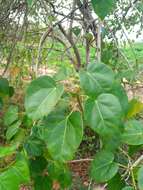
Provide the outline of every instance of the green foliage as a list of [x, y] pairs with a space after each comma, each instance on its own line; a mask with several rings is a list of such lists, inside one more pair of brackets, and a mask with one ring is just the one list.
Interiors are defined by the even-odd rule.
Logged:
[[132, 190], [134, 189], [130, 186], [127, 186], [122, 189], [123, 190]]
[[138, 171], [138, 175], [137, 180], [138, 178], [138, 184], [139, 190], [142, 190], [143, 188], [143, 165]]
[[120, 190], [124, 187], [125, 183], [124, 182], [121, 178], [120, 174], [117, 173], [108, 183], [107, 188], [107, 190], [116, 190], [114, 189], [119, 190]]
[[14, 145], [15, 146], [2, 147], [1, 145], [0, 150], [0, 158], [1, 158], [11, 155], [16, 152], [16, 146]]
[[55, 81], [50, 77], [46, 76], [43, 76], [39, 78], [31, 82], [31, 83], [27, 90], [25, 101], [25, 106], [27, 115], [34, 120], [39, 119], [49, 114], [53, 109], [55, 105], [56, 105], [60, 98], [63, 93], [63, 86], [60, 84], [57, 85]]
[[41, 156], [42, 155], [44, 146], [42, 142], [40, 142], [42, 141], [38, 139], [33, 137], [29, 137], [26, 142], [25, 141], [24, 147], [26, 150], [28, 154], [28, 155], [32, 157], [33, 156]]
[[[73, 77], [73, 73], [69, 70], [62, 68], [54, 77], [44, 76], [40, 77], [32, 81], [27, 88], [25, 98], [24, 107], [21, 108], [14, 105], [1, 109], [5, 113], [1, 123], [4, 124], [4, 142], [8, 145], [0, 148], [0, 168], [2, 164], [2, 171], [0, 175], [0, 188], [2, 188], [18, 190], [21, 184], [29, 182], [29, 178], [31, 178], [35, 190], [48, 190], [52, 189], [53, 183], [57, 182], [61, 189], [72, 187], [71, 174], [66, 164], [74, 158], [83, 139], [84, 129], [89, 126], [95, 136], [94, 141], [97, 141], [100, 147], [93, 160], [90, 167], [90, 177], [97, 183], [102, 183], [107, 182], [107, 190], [118, 189], [132, 189], [132, 181], [136, 178], [138, 187], [142, 190], [142, 176], [143, 172], [139, 165], [132, 167], [130, 159], [133, 155], [132, 152], [136, 152], [139, 147], [143, 145], [143, 125], [142, 121], [138, 121], [134, 118], [142, 109], [142, 104], [136, 100], [132, 100], [129, 102], [126, 92], [119, 81], [115, 77], [114, 72], [106, 65], [102, 63], [90, 63], [86, 69], [82, 69], [75, 74], [74, 82], [78, 88], [78, 94], [76, 89], [70, 89], [64, 84], [62, 80]], [[19, 152], [20, 155], [23, 151], [27, 157], [23, 159], [14, 156]], [[122, 188], [127, 184], [131, 184], [131, 187]], [[137, 171], [137, 178], [134, 173], [134, 170]], [[126, 181], [126, 175], [129, 175], [128, 181]], [[134, 150], [131, 150], [131, 145], [134, 146]]]
[[33, 2], [33, 0], [26, 0], [28, 4], [29, 7], [31, 7]]
[[104, 92], [104, 93], [109, 91], [111, 90], [112, 84], [114, 81], [114, 74], [113, 72], [107, 65], [99, 63], [93, 63], [89, 64], [86, 71], [82, 70], [80, 73], [80, 80], [81, 86], [87, 95], [95, 97], [96, 96]]
[[21, 154], [20, 156], [18, 156], [14, 164], [13, 163], [10, 167], [0, 174], [0, 190], [4, 190], [3, 189], [7, 190], [11, 189], [12, 190], [19, 190], [20, 185], [25, 183], [29, 183], [30, 181], [29, 170], [28, 165], [26, 161]]
[[[64, 162], [72, 159], [74, 154], [76, 150], [80, 144], [82, 139], [83, 133], [83, 127], [81, 115], [79, 112], [75, 112], [71, 113], [67, 116], [63, 118], [56, 120], [51, 121], [47, 122], [49, 123], [47, 127], [46, 126], [47, 131], [44, 133], [46, 133], [46, 137], [45, 139], [49, 152], [54, 159], [58, 161]], [[52, 140], [55, 139], [54, 141]]]
[[95, 12], [102, 20], [108, 15], [109, 15], [109, 14], [113, 9], [116, 3], [116, 0], [92, 0], [91, 3], [92, 1], [92, 5]]
[[21, 122], [19, 119], [18, 121], [8, 127], [6, 134], [7, 141], [8, 140], [10, 140], [19, 130], [20, 124], [21, 126]]
[[128, 111], [127, 116], [128, 120], [129, 119], [135, 116], [143, 110], [143, 103], [138, 100], [134, 99], [132, 99], [129, 103]]
[[143, 124], [139, 121], [135, 120], [131, 120], [125, 123], [125, 130], [122, 136], [122, 138], [123, 142], [128, 144], [129, 145], [139, 145], [143, 144]]
[[0, 96], [9, 95], [9, 85], [8, 80], [4, 78], [0, 78]]
[[112, 136], [116, 134], [120, 131], [120, 121], [122, 117], [122, 111], [121, 106], [119, 101], [114, 95], [110, 94], [102, 94], [98, 96], [97, 99], [93, 100], [94, 99], [88, 99], [85, 105], [85, 117], [87, 121], [88, 124], [89, 122], [89, 126], [99, 134], [102, 136], [106, 136], [107, 135]]
[[12, 124], [17, 120], [18, 120], [18, 107], [13, 105], [11, 105], [8, 109], [6, 113], [5, 114], [4, 119], [4, 123], [7, 127], [8, 126]]
[[114, 157], [113, 153], [105, 151], [100, 151], [102, 152], [97, 153], [94, 160], [93, 161], [91, 165], [91, 176], [95, 181], [99, 183], [106, 182], [113, 178], [116, 174], [117, 173], [119, 168], [117, 163], [114, 162]]

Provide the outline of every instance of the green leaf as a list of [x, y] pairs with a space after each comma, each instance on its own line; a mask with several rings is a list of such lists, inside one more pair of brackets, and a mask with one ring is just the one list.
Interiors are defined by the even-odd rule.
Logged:
[[108, 135], [106, 136], [112, 135], [119, 132], [121, 130], [120, 123], [119, 123], [122, 117], [122, 109], [118, 99], [114, 95], [110, 94], [102, 94], [98, 96], [97, 99], [93, 100], [94, 99], [88, 99], [85, 105], [85, 118], [90, 127], [99, 134], [102, 135]]
[[143, 103], [138, 100], [134, 99], [132, 99], [129, 103], [128, 111], [127, 115], [127, 119], [129, 119], [133, 117], [137, 114], [141, 112], [143, 109]]
[[135, 145], [130, 145], [128, 149], [128, 155], [131, 157], [137, 153], [138, 152], [142, 151], [143, 149], [143, 145], [139, 145], [133, 146]]
[[52, 188], [52, 182], [50, 178], [48, 177], [50, 176], [37, 176], [34, 180], [34, 190], [51, 190]]
[[122, 189], [123, 190], [134, 190], [131, 186], [127, 186]]
[[70, 68], [65, 67], [61, 67], [58, 71], [54, 76], [54, 80], [58, 81], [67, 79], [73, 72], [74, 71]]
[[23, 144], [26, 138], [27, 132], [28, 131], [22, 128], [19, 128], [18, 132], [17, 132], [13, 138], [12, 137], [11, 143], [14, 144], [18, 145]]
[[25, 183], [29, 183], [30, 181], [30, 179], [28, 165], [24, 158], [21, 158], [24, 156], [19, 156], [21, 157], [17, 158], [16, 162], [12, 165], [6, 170], [0, 174], [0, 190], [19, 190], [20, 185]]
[[25, 104], [26, 111], [28, 116], [34, 120], [40, 119], [41, 118], [49, 114], [53, 109], [57, 103], [60, 99], [62, 94], [63, 94], [64, 88], [63, 90], [63, 85], [59, 84], [55, 84], [57, 83], [50, 77], [46, 76], [42, 76], [35, 80], [31, 82], [31, 83], [28, 88], [26, 93]]
[[63, 162], [70, 160], [73, 158], [73, 155], [80, 144], [82, 139], [83, 133], [83, 127], [81, 115], [79, 112], [74, 112], [66, 117], [54, 119], [52, 122], [50, 120], [49, 123], [46, 127], [44, 138], [48, 148], [48, 150], [50, 154], [55, 160]]
[[31, 7], [33, 2], [33, 0], [27, 0], [28, 6]]
[[[30, 159], [30, 170], [33, 182], [34, 182], [34, 189], [37, 190], [51, 190], [52, 188], [52, 181], [49, 176], [49, 171], [47, 171], [47, 161], [44, 157], [35, 157], [34, 159]], [[48, 176], [42, 174], [46, 174], [46, 172], [48, 172]]]
[[138, 185], [139, 190], [143, 190], [143, 165], [138, 171], [137, 177]]
[[102, 63], [92, 63], [88, 65], [87, 70], [88, 71], [80, 71], [80, 80], [81, 86], [87, 95], [95, 97], [100, 94], [104, 92], [104, 93], [110, 91], [113, 83], [114, 81], [114, 74], [112, 70], [106, 65]]
[[15, 135], [16, 135], [16, 134], [18, 131], [21, 124], [21, 122], [19, 119], [18, 121], [8, 127], [6, 134], [6, 139], [9, 140]]
[[114, 177], [118, 171], [118, 164], [114, 162], [114, 155], [110, 152], [105, 151], [101, 151], [96, 154], [95, 158], [92, 163], [91, 166], [91, 178], [95, 180], [97, 184], [98, 183], [106, 182], [108, 181]]
[[129, 102], [128, 103], [128, 98], [127, 94], [125, 90], [120, 83], [116, 81], [113, 85], [111, 90], [110, 93], [114, 95], [118, 98], [122, 108], [122, 110], [124, 113], [125, 116], [128, 110]]
[[14, 145], [12, 146], [7, 146], [7, 147], [5, 146], [1, 146], [0, 149], [0, 158], [11, 155], [12, 154], [16, 152], [16, 148], [18, 148]]
[[4, 97], [3, 96], [9, 95], [9, 84], [8, 80], [4, 78], [0, 78], [0, 96]]
[[47, 167], [47, 160], [43, 157], [36, 157], [34, 158], [29, 160], [30, 170], [31, 173], [33, 178], [36, 178], [34, 177], [38, 176], [42, 175], [44, 171]]
[[116, 4], [116, 0], [91, 0], [93, 8], [96, 14], [103, 20], [104, 20], [104, 19], [113, 9]]
[[44, 146], [42, 141], [38, 139], [33, 137], [29, 137], [29, 138], [24, 145], [24, 147], [26, 150], [29, 156], [41, 156], [43, 154], [43, 150]]
[[142, 145], [143, 143], [143, 125], [140, 121], [134, 120], [129, 120], [131, 121], [127, 121], [125, 124], [125, 130], [122, 136], [122, 141], [127, 144], [130, 145]]
[[8, 108], [8, 109], [4, 116], [4, 125], [8, 126], [12, 124], [17, 120], [18, 120], [18, 106], [12, 105]]
[[108, 183], [107, 188], [107, 190], [121, 190], [123, 188], [125, 184], [122, 180], [120, 174], [117, 173]]
[[71, 173], [67, 167], [67, 166], [63, 164], [53, 163], [49, 163], [48, 168], [48, 173], [50, 177], [53, 181], [55, 181], [59, 182], [60, 186], [63, 188], [69, 187], [71, 185], [72, 181], [72, 177]]
[[80, 28], [77, 26], [76, 26], [71, 29], [72, 31], [75, 35], [76, 36], [78, 37], [81, 32], [81, 28]]
[[103, 144], [103, 149], [107, 150], [111, 152], [115, 152], [118, 147], [122, 144], [121, 138], [121, 134], [120, 131], [117, 135], [113, 135], [111, 138], [110, 133], [107, 137], [107, 135], [102, 137], [101, 139]]

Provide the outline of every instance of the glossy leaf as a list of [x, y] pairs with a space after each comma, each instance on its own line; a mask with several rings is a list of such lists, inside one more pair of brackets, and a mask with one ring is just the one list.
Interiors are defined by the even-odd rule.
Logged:
[[59, 161], [64, 162], [73, 158], [73, 155], [80, 144], [82, 139], [83, 133], [82, 119], [80, 113], [78, 112], [73, 112], [72, 114], [68, 116], [57, 120], [55, 119], [54, 118], [53, 123], [51, 122], [46, 126], [47, 130], [45, 132], [45, 141], [46, 141], [49, 152], [54, 159]]
[[118, 168], [119, 168], [117, 163], [114, 162], [114, 155], [110, 152], [104, 151], [100, 151], [102, 152], [97, 153], [94, 160], [93, 161], [91, 165], [91, 178], [95, 180], [98, 183], [106, 182], [113, 178], [116, 174], [118, 172]]
[[27, 183], [31, 182], [30, 181], [29, 171], [27, 163], [24, 158], [20, 157], [20, 159], [19, 157], [13, 165], [12, 165], [6, 170], [0, 174], [0, 190], [19, 190], [21, 184]]
[[99, 134], [102, 135], [108, 135], [106, 136], [113, 135], [114, 133], [118, 133], [122, 128], [120, 129], [119, 123], [122, 117], [122, 109], [120, 104], [118, 100], [114, 95], [110, 94], [102, 94], [98, 96], [97, 99], [88, 99], [85, 105], [85, 109], [84, 107], [85, 113], [85, 118], [90, 127]]
[[132, 121], [127, 121], [125, 125], [125, 130], [122, 136], [122, 141], [127, 144], [130, 145], [142, 145], [143, 143], [143, 123], [139, 122], [141, 121], [134, 120], [130, 120]]
[[139, 190], [143, 190], [143, 165], [138, 171], [137, 177], [138, 185]]
[[21, 121], [18, 120], [18, 121], [8, 127], [6, 134], [6, 139], [9, 140], [15, 135], [16, 135], [16, 134], [18, 131], [21, 124]]
[[53, 109], [59, 100], [61, 96], [63, 93], [63, 86], [60, 84], [56, 84], [56, 82], [50, 77], [46, 76], [42, 76], [35, 80], [31, 82], [31, 83], [28, 88], [26, 93], [25, 104], [26, 111], [28, 116], [34, 120], [40, 119], [41, 118], [49, 114]]
[[115, 5], [116, 1], [117, 0], [91, 0], [93, 8], [96, 14], [103, 20], [113, 9]]
[[4, 116], [4, 124], [7, 126], [11, 125], [13, 123], [17, 120], [18, 120], [18, 107], [19, 106], [11, 105], [8, 109]]
[[80, 80], [81, 86], [87, 95], [95, 97], [96, 96], [104, 92], [104, 93], [110, 91], [114, 80], [114, 74], [112, 70], [106, 65], [102, 63], [92, 63], [90, 64], [89, 64], [86, 71], [82, 70], [81, 72], [80, 70]]

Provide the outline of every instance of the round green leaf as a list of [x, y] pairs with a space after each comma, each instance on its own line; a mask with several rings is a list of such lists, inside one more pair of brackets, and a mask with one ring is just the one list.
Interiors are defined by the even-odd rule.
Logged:
[[95, 97], [96, 96], [104, 92], [104, 93], [109, 91], [110, 89], [111, 91], [112, 84], [114, 80], [114, 74], [112, 70], [106, 65], [102, 63], [92, 63], [88, 65], [87, 70], [88, 71], [80, 71], [80, 80], [81, 86], [87, 95]]
[[137, 178], [138, 182], [138, 186], [139, 190], [143, 190], [143, 165], [138, 171], [137, 177], [138, 176]]
[[114, 155], [110, 152], [104, 151], [100, 151], [102, 152], [97, 153], [94, 160], [93, 161], [91, 165], [91, 178], [95, 180], [98, 183], [106, 182], [113, 178], [116, 174], [118, 172], [118, 168], [119, 168], [117, 163], [114, 162]]
[[72, 114], [66, 117], [60, 119], [60, 118], [56, 121], [55, 119], [52, 124], [50, 121], [49, 123], [46, 127], [47, 129], [45, 132], [45, 139], [49, 152], [54, 159], [59, 161], [64, 162], [73, 158], [73, 155], [80, 144], [82, 139], [83, 133], [83, 127], [81, 115], [79, 112], [73, 112]]
[[91, 0], [93, 8], [95, 12], [102, 20], [111, 12], [114, 7], [116, 3], [116, 0]]
[[120, 120], [121, 122], [122, 115], [122, 111], [120, 103], [118, 99], [114, 95], [110, 94], [102, 94], [98, 96], [97, 99], [88, 99], [85, 105], [85, 118], [90, 127], [94, 130], [101, 135], [106, 135], [108, 136], [114, 134], [115, 132], [117, 133], [121, 130], [119, 124]]
[[28, 116], [34, 120], [40, 119], [41, 118], [49, 114], [53, 109], [55, 105], [56, 105], [60, 98], [63, 93], [63, 85], [59, 84], [56, 84], [56, 83], [51, 77], [47, 76], [42, 76], [35, 80], [31, 82], [31, 83], [28, 88], [26, 93], [25, 104], [26, 111]]
[[125, 130], [122, 136], [122, 141], [127, 144], [130, 145], [142, 145], [143, 143], [143, 125], [140, 121], [134, 120], [129, 120], [131, 121], [127, 121], [125, 125]]

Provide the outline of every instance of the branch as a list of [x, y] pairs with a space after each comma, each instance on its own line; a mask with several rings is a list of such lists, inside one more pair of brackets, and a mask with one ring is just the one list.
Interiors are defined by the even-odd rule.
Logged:
[[81, 65], [81, 60], [79, 52], [72, 38], [70, 38], [70, 37], [65, 31], [61, 24], [59, 22], [58, 26], [60, 30], [65, 37], [69, 42], [71, 44], [74, 51], [75, 57], [76, 55], [77, 64], [75, 65], [75, 69], [78, 71]]

